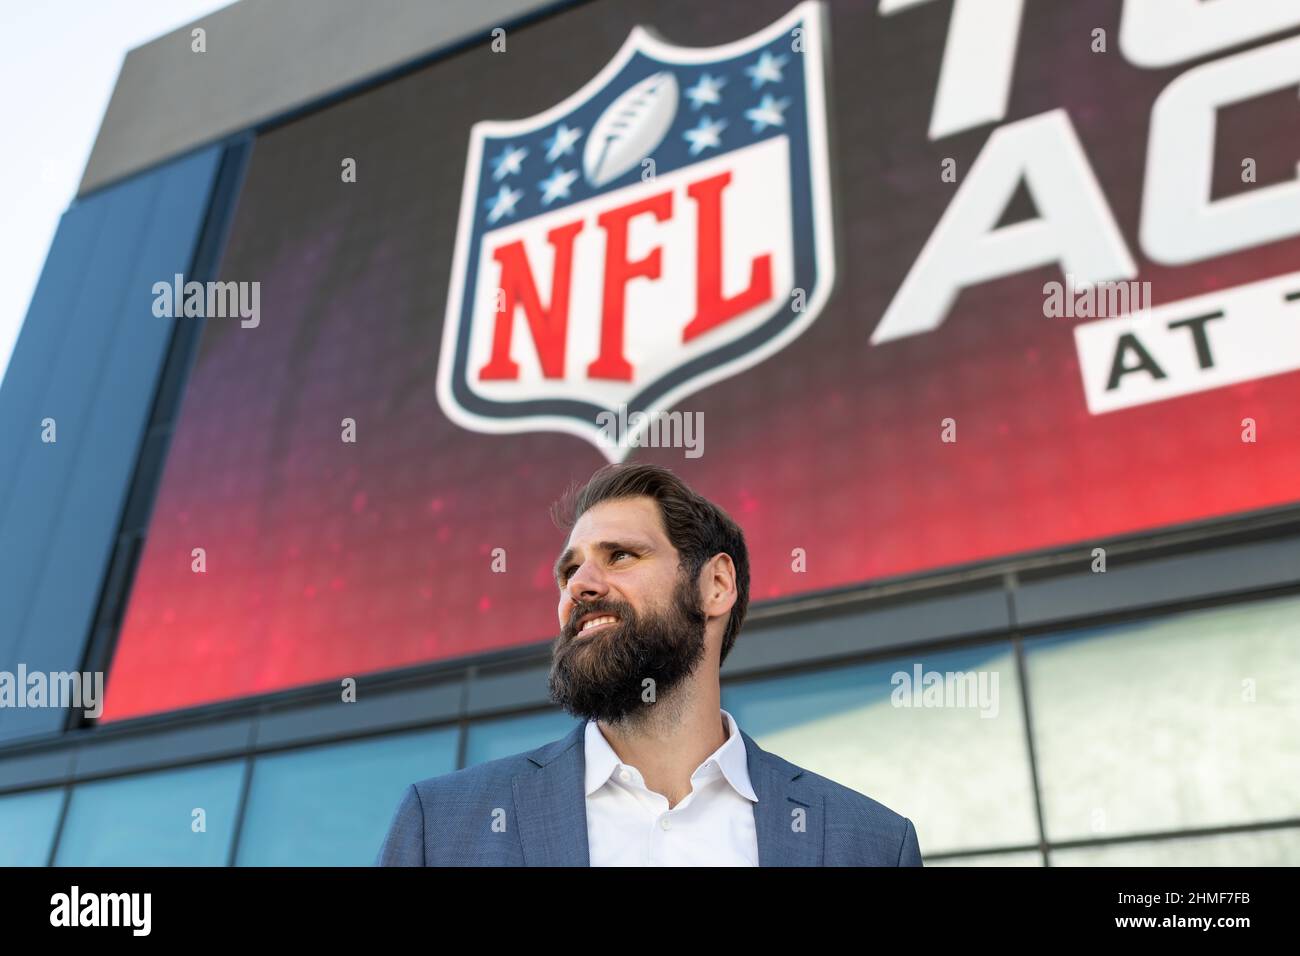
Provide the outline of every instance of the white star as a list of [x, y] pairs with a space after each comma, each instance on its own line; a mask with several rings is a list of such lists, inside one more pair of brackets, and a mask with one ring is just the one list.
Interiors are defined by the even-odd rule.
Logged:
[[746, 111], [744, 116], [753, 123], [753, 133], [760, 133], [769, 126], [784, 126], [782, 111], [789, 106], [790, 102], [788, 98], [777, 101], [771, 95], [765, 95], [759, 105]]
[[700, 78], [695, 86], [686, 90], [686, 95], [692, 102], [692, 108], [698, 109], [705, 104], [717, 104], [721, 102], [720, 92], [725, 83], [725, 79], [714, 78], [706, 72]]
[[499, 181], [508, 175], [520, 173], [522, 160], [527, 156], [528, 152], [527, 148], [513, 148], [507, 145], [498, 157], [491, 161], [494, 167], [494, 180]]
[[566, 172], [557, 167], [550, 177], [540, 183], [539, 187], [543, 193], [542, 203], [545, 207], [557, 199], [570, 199], [570, 188], [580, 175], [576, 170]]
[[725, 120], [713, 121], [705, 114], [700, 120], [696, 127], [685, 131], [684, 138], [691, 143], [690, 154], [694, 157], [707, 148], [720, 148], [720, 134], [727, 124]]
[[583, 129], [571, 129], [561, 122], [550, 139], [544, 141], [544, 145], [547, 149], [546, 160], [552, 163], [557, 159], [573, 152], [573, 147], [583, 134]]
[[506, 185], [502, 185], [497, 195], [489, 199], [486, 204], [489, 210], [488, 223], [495, 223], [504, 216], [514, 214], [516, 205], [523, 195], [523, 190], [512, 190]]
[[787, 56], [773, 57], [769, 51], [764, 51], [761, 55], [758, 63], [745, 69], [745, 73], [751, 76], [753, 88], [757, 89], [767, 82], [779, 83], [783, 81], [781, 70], [788, 60]]

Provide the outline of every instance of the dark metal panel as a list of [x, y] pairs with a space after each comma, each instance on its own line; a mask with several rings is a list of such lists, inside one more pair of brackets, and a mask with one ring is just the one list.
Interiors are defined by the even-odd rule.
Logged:
[[259, 749], [331, 739], [455, 719], [458, 715], [462, 694], [462, 685], [459, 681], [441, 683], [432, 686], [377, 694], [367, 694], [362, 684], [355, 703], [334, 702], [284, 710], [262, 716], [258, 722], [256, 745]]
[[1290, 537], [1134, 563], [1110, 560], [1105, 573], [1088, 571], [1037, 581], [1022, 582], [1012, 595], [1018, 625], [1028, 626], [1183, 601], [1300, 583], [1300, 538]]
[[251, 737], [252, 719], [244, 718], [238, 720], [193, 725], [150, 734], [98, 741], [85, 741], [77, 752], [74, 767], [75, 778], [79, 780], [94, 776], [174, 765], [204, 759], [217, 759], [240, 755], [248, 749]]
[[527, 668], [480, 672], [471, 677], [468, 689], [466, 712], [471, 717], [507, 710], [550, 704], [547, 681], [550, 666], [539, 666]]
[[789, 619], [743, 630], [724, 665], [723, 678], [757, 670], [849, 656], [970, 635], [1005, 631], [1011, 626], [1005, 590], [996, 587], [881, 606], [868, 606], [849, 611], [810, 612], [805, 620]]
[[[283, 115], [489, 33], [493, 27], [513, 27], [518, 21], [559, 5], [556, 0], [365, 0], [242, 0], [127, 53], [78, 192], [84, 194], [171, 157]], [[192, 28], [206, 30], [206, 52], [192, 50]]]
[[0, 793], [10, 790], [60, 784], [70, 779], [73, 765], [73, 753], [70, 748], [10, 758], [0, 762]]

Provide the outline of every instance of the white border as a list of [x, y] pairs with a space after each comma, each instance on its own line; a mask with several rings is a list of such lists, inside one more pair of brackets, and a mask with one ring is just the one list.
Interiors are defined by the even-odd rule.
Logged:
[[460, 407], [453, 398], [451, 376], [464, 293], [465, 278], [485, 138], [533, 131], [569, 114], [611, 81], [638, 50], [673, 65], [686, 65], [736, 57], [789, 33], [800, 20], [804, 20], [805, 98], [808, 126], [817, 289], [800, 316], [758, 348], [712, 368], [664, 393], [644, 408], [647, 428], [652, 415], [677, 403], [679, 399], [746, 370], [789, 345], [818, 317], [836, 283], [826, 121], [825, 20], [827, 9], [823, 0], [805, 0], [767, 28], [728, 44], [706, 48], [673, 46], [645, 27], [636, 26], [612, 60], [587, 84], [551, 109], [517, 121], [480, 121], [472, 126], [437, 376], [437, 399], [448, 419], [468, 430], [491, 434], [554, 431], [575, 435], [594, 445], [612, 464], [624, 460], [645, 428], [630, 432], [618, 447], [601, 441], [603, 432], [594, 419], [589, 423], [569, 416], [537, 415], [503, 418], [476, 415]]

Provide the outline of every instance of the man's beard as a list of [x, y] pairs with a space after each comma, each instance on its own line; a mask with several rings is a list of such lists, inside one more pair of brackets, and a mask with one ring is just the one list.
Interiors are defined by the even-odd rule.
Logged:
[[[552, 700], [575, 717], [613, 723], [642, 714], [646, 708], [668, 696], [695, 668], [704, 656], [706, 619], [696, 586], [682, 573], [666, 608], [639, 615], [625, 602], [609, 599], [574, 605], [569, 621], [555, 642], [548, 684]], [[619, 620], [582, 638], [574, 629], [579, 618], [592, 613], [613, 615]], [[653, 687], [653, 699], [648, 699], [647, 687]]]

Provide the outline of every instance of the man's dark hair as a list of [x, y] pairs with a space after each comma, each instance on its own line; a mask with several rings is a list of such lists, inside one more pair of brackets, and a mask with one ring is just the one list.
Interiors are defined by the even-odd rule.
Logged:
[[702, 566], [719, 552], [728, 554], [735, 567], [737, 595], [722, 639], [720, 664], [724, 661], [735, 641], [746, 613], [749, 593], [749, 560], [743, 532], [724, 510], [692, 490], [668, 468], [648, 463], [622, 463], [603, 466], [583, 485], [573, 484], [551, 508], [551, 517], [562, 531], [571, 531], [581, 515], [599, 503], [647, 495], [656, 501], [667, 537], [679, 553], [679, 569], [692, 583], [697, 582]]

